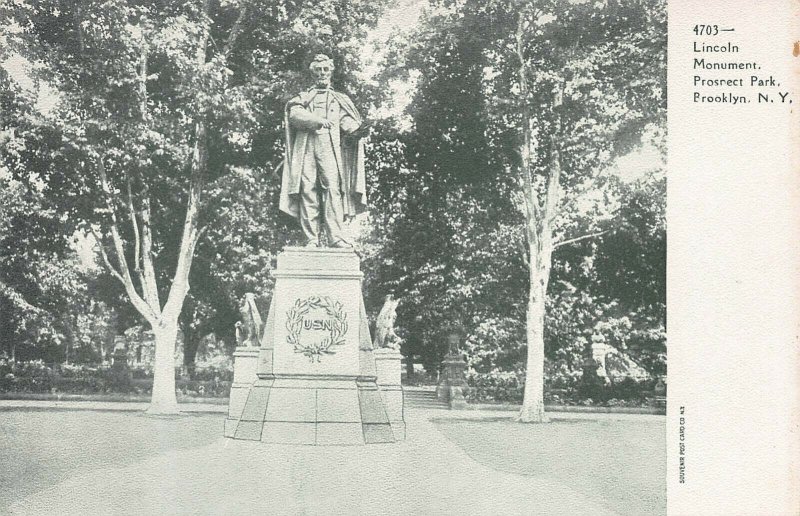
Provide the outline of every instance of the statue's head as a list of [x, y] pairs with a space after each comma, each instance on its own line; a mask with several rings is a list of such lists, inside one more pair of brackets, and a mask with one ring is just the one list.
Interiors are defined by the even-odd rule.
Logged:
[[309, 66], [310, 69], [315, 79], [315, 83], [317, 87], [325, 88], [330, 86], [331, 79], [334, 68], [334, 64], [331, 58], [324, 54], [316, 54]]

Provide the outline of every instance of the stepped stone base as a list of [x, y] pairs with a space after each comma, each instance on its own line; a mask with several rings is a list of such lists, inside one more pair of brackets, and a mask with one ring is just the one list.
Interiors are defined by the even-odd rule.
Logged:
[[359, 382], [355, 377], [327, 378], [276, 377], [273, 381], [260, 379], [252, 386], [240, 417], [226, 419], [225, 436], [235, 439], [252, 440], [272, 443], [318, 445], [354, 445], [395, 442], [395, 438], [383, 405], [380, 392], [373, 382]]

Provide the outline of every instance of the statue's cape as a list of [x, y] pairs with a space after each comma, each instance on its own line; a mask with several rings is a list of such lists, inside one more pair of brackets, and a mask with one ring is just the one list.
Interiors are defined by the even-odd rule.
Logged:
[[[315, 90], [313, 89], [295, 96], [286, 104], [284, 114], [285, 138], [285, 157], [283, 167], [280, 201], [280, 210], [298, 219], [300, 211], [300, 202], [299, 198], [302, 170], [309, 132], [293, 129], [289, 123], [289, 110], [295, 106], [300, 106], [312, 113]], [[330, 135], [338, 165], [344, 204], [344, 216], [349, 219], [366, 210], [366, 183], [364, 165], [364, 145], [362, 139], [353, 140], [342, 136], [339, 131], [331, 131]], [[347, 95], [331, 90], [331, 94], [338, 102], [342, 110], [360, 124], [363, 120]]]

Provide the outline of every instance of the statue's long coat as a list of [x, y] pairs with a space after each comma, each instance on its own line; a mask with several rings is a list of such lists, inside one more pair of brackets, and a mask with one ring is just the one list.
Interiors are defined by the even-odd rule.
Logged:
[[[286, 151], [283, 168], [280, 202], [280, 210], [296, 218], [300, 216], [299, 192], [300, 193], [302, 170], [309, 132], [305, 130], [298, 130], [289, 124], [289, 112], [292, 107], [300, 106], [313, 114], [315, 89], [296, 95], [286, 104], [284, 121], [285, 125]], [[329, 132], [339, 170], [340, 184], [343, 194], [344, 214], [345, 218], [352, 218], [366, 209], [366, 185], [364, 165], [364, 145], [362, 140], [350, 141], [346, 138], [342, 138], [337, 124], [336, 129]], [[330, 93], [339, 104], [342, 111], [353, 118], [360, 126], [362, 118], [347, 95], [331, 90]], [[308, 129], [315, 129], [311, 125]]]

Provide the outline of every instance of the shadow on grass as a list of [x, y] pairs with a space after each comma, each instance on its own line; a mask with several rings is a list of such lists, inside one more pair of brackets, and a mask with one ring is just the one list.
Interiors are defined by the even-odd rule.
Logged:
[[662, 419], [652, 420], [555, 419], [546, 424], [529, 424], [516, 422], [512, 418], [491, 417], [479, 419], [459, 418], [436, 418], [432, 420], [438, 430], [459, 447], [473, 460], [499, 471], [525, 476], [537, 477], [560, 483], [597, 501], [618, 514], [636, 516], [666, 514], [666, 506], [665, 423]]
[[3, 412], [0, 424], [0, 512], [11, 503], [53, 486], [68, 478], [82, 475], [96, 469], [124, 466], [175, 450], [189, 449], [204, 446], [222, 438], [224, 414], [183, 413], [179, 415], [157, 416], [149, 415], [142, 411], [67, 410], [28, 408]]

